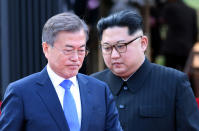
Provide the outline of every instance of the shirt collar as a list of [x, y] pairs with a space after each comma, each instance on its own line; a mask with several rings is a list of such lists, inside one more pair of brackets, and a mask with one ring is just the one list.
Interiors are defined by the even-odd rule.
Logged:
[[[146, 82], [143, 82], [149, 77], [147, 77], [152, 69], [153, 68], [151, 63], [149, 62], [147, 58], [145, 58], [144, 62], [140, 67], [134, 74], [130, 76], [126, 82], [127, 82], [127, 86], [132, 93], [133, 91], [133, 93], [142, 87], [142, 84]], [[108, 78], [107, 83], [109, 83], [109, 88], [110, 86], [112, 93], [115, 95], [113, 96], [117, 96], [121, 89], [122, 88], [123, 80], [121, 77], [117, 76], [114, 74], [109, 70], [109, 73], [107, 75], [109, 79]]]

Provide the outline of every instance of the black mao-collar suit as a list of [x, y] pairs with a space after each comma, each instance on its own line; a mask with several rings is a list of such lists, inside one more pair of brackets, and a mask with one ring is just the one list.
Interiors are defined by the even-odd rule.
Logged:
[[120, 117], [120, 121], [124, 131], [133, 131], [131, 130], [140, 131], [176, 131], [174, 130], [186, 131], [199, 130], [199, 114], [193, 93], [187, 78], [185, 74], [176, 70], [158, 65], [150, 63], [146, 58], [143, 64], [127, 81], [124, 87], [123, 84], [123, 80], [119, 77], [115, 76], [109, 69], [93, 74], [94, 77], [106, 82], [109, 86], [115, 98]]

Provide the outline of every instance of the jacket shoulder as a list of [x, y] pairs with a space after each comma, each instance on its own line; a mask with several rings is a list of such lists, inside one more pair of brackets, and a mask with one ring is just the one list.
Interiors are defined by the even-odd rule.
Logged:
[[91, 74], [90, 76], [91, 76], [98, 79], [103, 81], [106, 80], [108, 75], [106, 75], [112, 72], [108, 69], [105, 69], [105, 70]]
[[82, 79], [84, 79], [89, 82], [89, 84], [99, 85], [97, 86], [102, 85], [105, 86], [103, 85], [107, 86], [107, 84], [101, 80], [96, 77], [93, 77], [91, 74], [90, 76], [79, 73], [78, 72], [78, 76], [81, 77], [80, 79], [84, 78]]
[[39, 80], [39, 76], [38, 78], [40, 72], [37, 73], [35, 73], [20, 79], [10, 83], [7, 87], [6, 90], [5, 94], [9, 92], [16, 92], [20, 93], [22, 90], [27, 89], [31, 89], [26, 87], [31, 87], [35, 82]]
[[187, 75], [185, 73], [180, 71], [173, 68], [168, 67], [152, 63], [153, 67], [152, 73], [160, 75], [159, 76], [159, 77], [163, 76], [167, 78], [173, 78], [176, 77], [174, 78], [185, 76]]
[[8, 85], [11, 85], [16, 86], [20, 85], [24, 85], [32, 83], [34, 81], [38, 80], [39, 78], [38, 77], [40, 73], [41, 72], [36, 72], [38, 73], [35, 73], [20, 79], [13, 82]]

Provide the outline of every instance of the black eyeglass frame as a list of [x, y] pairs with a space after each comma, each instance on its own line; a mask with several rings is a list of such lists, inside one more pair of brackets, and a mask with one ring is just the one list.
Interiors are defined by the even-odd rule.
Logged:
[[[144, 36], [139, 36], [137, 37], [132, 40], [128, 42], [123, 43], [119, 43], [112, 45], [110, 45], [111, 51], [109, 52], [105, 52], [107, 53], [103, 52], [103, 46], [104, 45], [100, 44], [100, 48], [101, 48], [103, 54], [104, 54], [110, 55], [112, 52], [114, 47], [115, 49], [118, 53], [125, 53], [127, 49], [127, 45], [128, 45], [138, 39], [143, 37]], [[123, 44], [125, 45], [125, 50], [123, 51], [118, 50], [117, 44], [118, 45], [120, 45]]]

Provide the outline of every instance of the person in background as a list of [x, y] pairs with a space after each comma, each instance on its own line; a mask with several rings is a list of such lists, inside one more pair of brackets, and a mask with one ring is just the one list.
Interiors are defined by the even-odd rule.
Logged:
[[196, 98], [196, 101], [198, 105], [198, 109], [199, 107], [199, 98]]
[[138, 13], [134, 11], [125, 10], [100, 19], [98, 22], [97, 27], [99, 35], [101, 49], [104, 61], [108, 68], [103, 71], [92, 74], [92, 76], [107, 83], [109, 86], [114, 96], [119, 113], [120, 121], [124, 131], [199, 131], [199, 112], [196, 101], [186, 74], [174, 69], [151, 63], [145, 55], [148, 43], [148, 39], [143, 32], [143, 19]]
[[71, 13], [62, 13], [52, 17], [45, 23], [42, 34], [42, 46], [44, 54], [48, 61], [47, 66], [40, 72], [31, 75], [9, 84], [4, 95], [2, 106], [2, 113], [0, 117], [0, 131], [44, 131], [46, 130], [51, 131], [122, 131], [116, 106], [112, 95], [107, 85], [103, 82], [91, 77], [78, 73], [79, 70], [82, 65], [84, 59], [88, 52], [86, 48], [86, 42], [88, 39], [88, 28], [84, 21], [77, 16]]
[[166, 29], [165, 34], [166, 32], [166, 35], [162, 42], [161, 46], [161, 50], [160, 53], [165, 56], [165, 65], [182, 71], [184, 70], [186, 61], [187, 61], [189, 54], [193, 46], [197, 41], [197, 15], [195, 10], [187, 6], [183, 1], [184, 0], [168, 0], [168, 2], [165, 6], [162, 11], [162, 20], [164, 25]]

